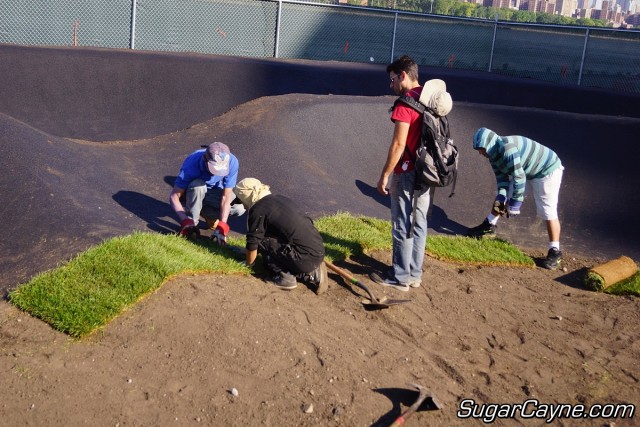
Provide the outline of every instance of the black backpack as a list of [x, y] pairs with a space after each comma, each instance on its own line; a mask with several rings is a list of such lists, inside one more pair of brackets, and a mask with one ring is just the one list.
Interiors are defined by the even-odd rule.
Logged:
[[450, 136], [448, 120], [446, 116], [439, 116], [433, 111], [408, 95], [400, 96], [395, 102], [394, 108], [398, 102], [403, 102], [420, 113], [423, 119], [423, 123], [420, 143], [415, 153], [411, 153], [405, 146], [408, 155], [415, 161], [416, 181], [415, 190], [423, 190], [429, 187], [445, 187], [453, 184], [450, 197], [454, 195], [457, 177], [458, 159], [459, 153]]

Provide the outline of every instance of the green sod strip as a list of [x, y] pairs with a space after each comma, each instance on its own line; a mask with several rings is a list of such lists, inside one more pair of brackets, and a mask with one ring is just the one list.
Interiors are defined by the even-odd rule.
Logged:
[[[391, 222], [362, 216], [353, 216], [347, 213], [339, 213], [333, 216], [322, 218], [316, 221], [316, 225], [323, 235], [328, 258], [341, 259], [375, 250], [391, 250]], [[456, 237], [438, 235], [428, 236], [427, 247], [427, 253], [434, 258], [450, 262], [466, 264], [535, 267], [534, 261], [516, 247], [505, 241], [497, 239], [473, 239], [465, 237]]]
[[23, 286], [10, 293], [10, 301], [21, 309], [45, 321], [57, 329], [75, 337], [84, 336], [103, 326], [120, 313], [173, 276], [182, 273], [202, 273], [219, 272], [248, 274], [249, 270], [231, 257], [226, 251], [214, 252], [185, 239], [167, 235], [144, 233], [136, 233], [130, 236], [115, 238], [85, 252], [61, 267], [39, 275]]
[[605, 282], [603, 277], [596, 273], [592, 272], [588, 272], [585, 276], [585, 283], [586, 287], [592, 290], [597, 291], [602, 291], [605, 286]]
[[316, 219], [315, 224], [322, 235], [324, 241], [326, 256], [331, 261], [357, 256], [375, 250], [391, 250], [391, 227], [389, 222], [362, 216], [353, 216], [347, 213], [339, 213], [330, 217]]
[[617, 295], [631, 295], [640, 296], [640, 271], [630, 277], [617, 283], [603, 291], [606, 293]]
[[[58, 268], [38, 275], [29, 282], [10, 293], [10, 301], [21, 309], [74, 337], [82, 337], [98, 329], [149, 293], [159, 288], [165, 281], [178, 274], [203, 273], [249, 274], [251, 270], [241, 264], [234, 253], [204, 239], [200, 244], [179, 237], [150, 233], [135, 233], [129, 236], [114, 238], [85, 252]], [[333, 261], [360, 255], [375, 250], [391, 250], [391, 224], [387, 221], [342, 213], [320, 219], [315, 222], [324, 239], [327, 258]], [[533, 261], [516, 248], [505, 242], [496, 240], [478, 240], [458, 237], [432, 236], [428, 238], [428, 252], [431, 256], [452, 262], [492, 265], [510, 265], [533, 266]], [[244, 247], [244, 238], [229, 239], [231, 245]]]
[[535, 264], [533, 260], [516, 247], [505, 241], [498, 239], [476, 239], [464, 237], [436, 236], [428, 237], [427, 253], [437, 259], [450, 262], [466, 264], [480, 265], [521, 266], [534, 268]]
[[587, 288], [596, 291], [602, 291], [606, 293], [617, 295], [631, 295], [640, 296], [640, 271], [635, 273], [634, 275], [615, 284], [606, 288], [605, 287], [606, 284], [603, 277], [596, 273], [590, 271], [585, 274], [584, 283]]

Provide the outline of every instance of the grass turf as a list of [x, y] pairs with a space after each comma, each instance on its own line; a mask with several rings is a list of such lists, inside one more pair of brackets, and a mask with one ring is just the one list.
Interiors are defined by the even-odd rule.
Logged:
[[610, 287], [605, 289], [604, 292], [615, 295], [629, 295], [640, 296], [640, 271], [628, 278], [617, 283]]
[[[339, 213], [333, 216], [321, 218], [315, 222], [323, 237], [328, 258], [344, 258], [365, 253], [371, 250], [382, 249], [391, 250], [391, 222], [362, 216], [353, 216], [347, 213]], [[464, 264], [536, 267], [534, 261], [519, 249], [507, 242], [499, 239], [475, 239], [437, 235], [429, 235], [427, 243], [427, 255], [444, 261]]]
[[[114, 238], [84, 252], [58, 268], [38, 275], [9, 294], [10, 303], [48, 323], [54, 328], [75, 337], [85, 336], [104, 326], [112, 319], [176, 275], [216, 273], [233, 274], [250, 274], [251, 270], [240, 262], [242, 258], [232, 251], [207, 241], [196, 243], [175, 236], [138, 232], [128, 236]], [[334, 261], [360, 255], [375, 250], [391, 250], [391, 224], [387, 221], [344, 213], [331, 216], [318, 219], [314, 222], [324, 238], [327, 259]], [[428, 255], [451, 262], [481, 265], [502, 265], [534, 267], [533, 261], [516, 247], [499, 240], [478, 240], [460, 237], [430, 236], [428, 240]], [[244, 246], [244, 238], [230, 239], [230, 245]]]
[[178, 274], [193, 274], [222, 272], [232, 274], [249, 274], [250, 270], [238, 262], [226, 251], [216, 248], [217, 253], [211, 249], [174, 236], [149, 233], [135, 233], [129, 236], [114, 238], [84, 252], [65, 264], [51, 271], [42, 273], [9, 294], [11, 303], [48, 323], [53, 327], [74, 337], [84, 336], [101, 327], [146, 295], [160, 287], [165, 281]]

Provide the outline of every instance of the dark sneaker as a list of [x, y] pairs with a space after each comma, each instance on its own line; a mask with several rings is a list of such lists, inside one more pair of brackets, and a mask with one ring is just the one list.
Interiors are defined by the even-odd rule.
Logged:
[[326, 266], [324, 261], [310, 274], [309, 281], [316, 287], [315, 292], [318, 296], [319, 295], [327, 291], [328, 287], [328, 275]]
[[494, 238], [496, 235], [495, 225], [490, 224], [486, 217], [485, 220], [479, 225], [475, 227], [469, 229], [466, 236], [478, 239], [487, 238]]
[[376, 283], [385, 286], [401, 291], [405, 292], [409, 291], [410, 287], [409, 284], [399, 282], [394, 278], [387, 275], [383, 276], [375, 272], [369, 273], [369, 278]]
[[543, 262], [544, 267], [550, 270], [555, 270], [561, 266], [562, 260], [562, 252], [555, 248], [550, 248], [546, 258]]
[[297, 281], [295, 276], [287, 272], [279, 272], [272, 280], [275, 285], [282, 289], [287, 290], [291, 290], [297, 288]]

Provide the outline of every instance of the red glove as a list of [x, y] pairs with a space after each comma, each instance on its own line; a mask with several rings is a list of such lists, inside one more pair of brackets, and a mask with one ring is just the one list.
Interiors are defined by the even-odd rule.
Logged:
[[228, 224], [222, 221], [217, 221], [217, 224], [212, 234], [211, 238], [219, 243], [219, 244], [224, 245], [226, 244], [226, 237], [230, 229]]
[[221, 234], [226, 237], [230, 230], [230, 228], [228, 224], [222, 221], [218, 221], [217, 225], [215, 229], [217, 231]]
[[180, 226], [180, 230], [179, 234], [182, 236], [188, 236], [192, 234], [193, 233], [199, 234], [199, 231], [194, 222], [191, 218], [186, 218], [181, 222]]

